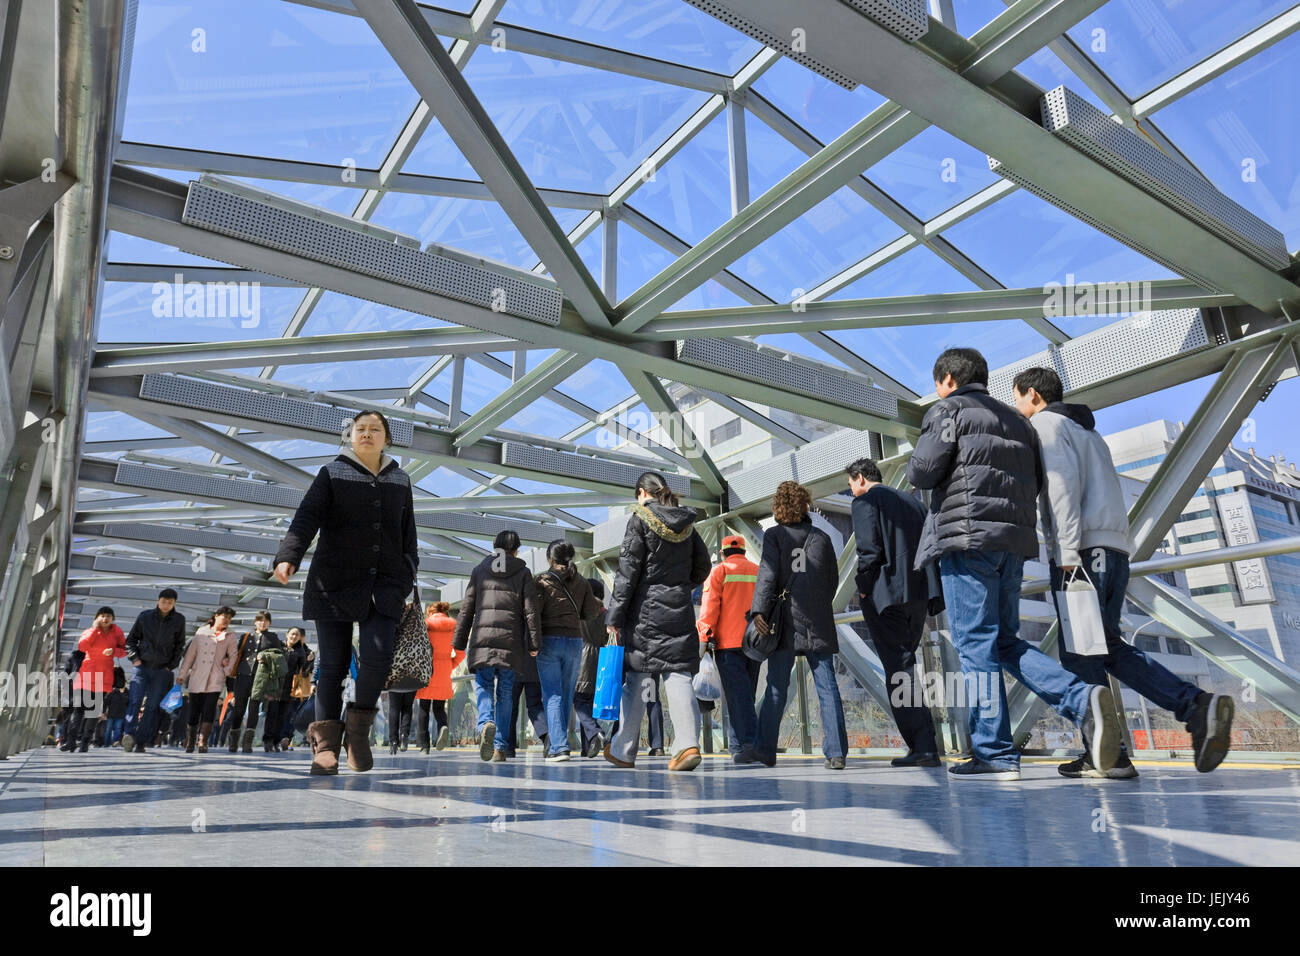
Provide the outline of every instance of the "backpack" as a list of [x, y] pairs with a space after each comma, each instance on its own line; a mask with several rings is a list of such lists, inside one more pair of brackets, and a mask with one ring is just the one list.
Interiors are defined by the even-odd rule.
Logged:
[[258, 652], [256, 657], [257, 667], [251, 693], [252, 698], [258, 700], [267, 699], [276, 700], [280, 698], [284, 680], [287, 671], [284, 652], [281, 648], [274, 647]]

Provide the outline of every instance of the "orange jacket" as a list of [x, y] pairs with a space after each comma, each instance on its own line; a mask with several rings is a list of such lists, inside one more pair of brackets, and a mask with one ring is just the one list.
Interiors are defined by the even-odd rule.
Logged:
[[757, 565], [739, 553], [728, 556], [712, 569], [703, 587], [701, 608], [697, 623], [701, 641], [713, 640], [717, 649], [733, 649], [741, 646], [746, 624], [746, 614], [751, 608], [758, 569]]
[[464, 657], [464, 651], [456, 651], [453, 658], [452, 640], [456, 624], [454, 619], [444, 614], [432, 612], [426, 616], [427, 631], [432, 646], [433, 662], [433, 670], [431, 680], [427, 686], [416, 693], [416, 699], [449, 700], [454, 696], [454, 687], [451, 677], [452, 672]]

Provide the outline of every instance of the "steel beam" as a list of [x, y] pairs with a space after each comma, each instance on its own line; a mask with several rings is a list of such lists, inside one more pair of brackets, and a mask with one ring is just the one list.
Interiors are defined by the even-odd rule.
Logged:
[[661, 430], [666, 430], [682, 455], [689, 461], [692, 470], [713, 496], [721, 496], [726, 484], [718, 468], [658, 378], [635, 369], [620, 369], [624, 375], [633, 386], [651, 413], [659, 417]]
[[473, 444], [483, 437], [497, 425], [508, 420], [555, 387], [559, 383], [589, 363], [590, 359], [571, 353], [556, 351], [531, 371], [502, 391], [469, 418], [454, 429], [453, 444], [458, 448]]

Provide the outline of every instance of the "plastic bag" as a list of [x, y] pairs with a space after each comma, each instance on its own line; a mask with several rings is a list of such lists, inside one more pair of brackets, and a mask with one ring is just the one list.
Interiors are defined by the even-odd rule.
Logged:
[[174, 713], [182, 706], [183, 700], [183, 690], [182, 685], [178, 683], [173, 685], [169, 692], [163, 698], [160, 703], [160, 707], [170, 713]]
[[721, 699], [723, 694], [719, 672], [711, 652], [706, 652], [700, 662], [699, 670], [693, 680], [693, 687], [695, 696], [698, 700], [709, 701], [717, 701]]
[[593, 703], [593, 718], [601, 720], [619, 720], [623, 684], [624, 648], [620, 645], [608, 644], [600, 648], [598, 662]]

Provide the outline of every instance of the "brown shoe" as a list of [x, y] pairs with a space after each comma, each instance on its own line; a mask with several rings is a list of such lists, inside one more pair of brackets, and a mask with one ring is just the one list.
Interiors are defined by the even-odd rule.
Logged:
[[283, 752], [291, 750], [291, 743], [290, 739], [286, 737], [281, 739], [279, 743], [279, 750]]
[[345, 726], [343, 721], [337, 720], [315, 721], [308, 726], [307, 740], [312, 749], [313, 759], [310, 772], [314, 775], [334, 775], [338, 773], [338, 757]]
[[696, 768], [700, 763], [702, 758], [698, 747], [689, 747], [670, 760], [667, 768], [671, 771], [690, 771]]
[[207, 742], [211, 731], [212, 722], [204, 722], [199, 725], [199, 731], [196, 740], [196, 745], [198, 753], [206, 753], [208, 750]]
[[373, 757], [370, 746], [369, 733], [373, 722], [377, 714], [377, 708], [363, 709], [350, 704], [346, 713], [346, 735], [349, 769], [358, 772], [364, 772], [373, 768]]
[[196, 740], [196, 730], [194, 726], [189, 726], [186, 731], [185, 753], [191, 753], [195, 752]]
[[504, 751], [500, 750], [494, 750], [491, 758], [491, 762], [505, 762], [509, 759]]
[[614, 765], [621, 768], [630, 768], [634, 767], [634, 762], [627, 762], [614, 757], [611, 752], [611, 742], [607, 742], [604, 748], [603, 753], [604, 758], [609, 762]]

